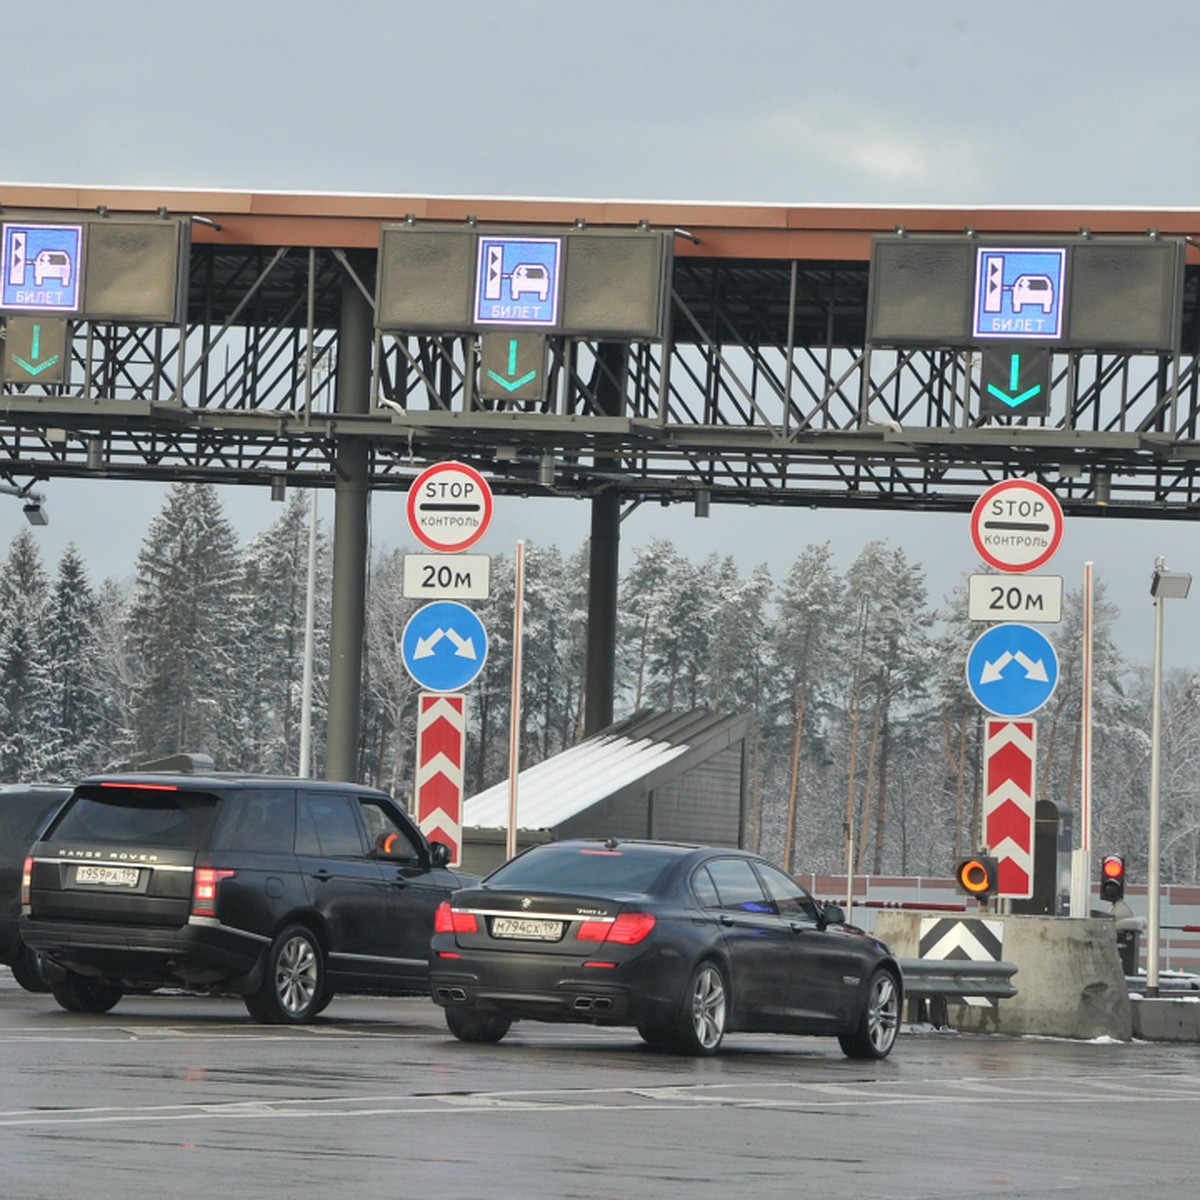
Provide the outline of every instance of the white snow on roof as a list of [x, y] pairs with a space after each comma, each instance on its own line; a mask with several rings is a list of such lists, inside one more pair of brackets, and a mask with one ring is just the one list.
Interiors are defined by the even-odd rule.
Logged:
[[[684, 753], [689, 747], [645, 738], [610, 736], [591, 739], [518, 773], [516, 827], [530, 829], [553, 828]], [[464, 801], [463, 825], [482, 828], [508, 828], [509, 784], [508, 779]]]

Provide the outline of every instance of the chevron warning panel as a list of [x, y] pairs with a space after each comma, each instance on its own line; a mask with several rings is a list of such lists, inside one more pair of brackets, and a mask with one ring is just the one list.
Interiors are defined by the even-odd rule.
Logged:
[[428, 839], [444, 842], [451, 848], [451, 863], [458, 864], [462, 853], [462, 817], [465, 741], [465, 700], [464, 696], [423, 693], [419, 697], [417, 733], [417, 760], [415, 786], [417, 824]]
[[[1004, 922], [986, 919], [949, 917], [921, 919], [919, 929], [919, 957], [923, 959], [983, 962], [1002, 961]], [[984, 997], [947, 996], [946, 1001], [951, 1004], [960, 1003], [982, 1007], [991, 1006], [994, 1002]]]
[[1033, 864], [1035, 803], [1036, 721], [1030, 719], [1018, 720], [988, 719], [986, 725], [983, 808], [984, 842], [998, 862], [998, 897], [1024, 899], [1033, 896]]

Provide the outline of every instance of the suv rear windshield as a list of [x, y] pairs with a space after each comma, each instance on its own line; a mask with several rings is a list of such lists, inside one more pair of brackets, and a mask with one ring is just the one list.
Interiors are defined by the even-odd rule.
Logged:
[[220, 807], [220, 797], [211, 793], [137, 787], [105, 786], [81, 788], [47, 836], [59, 841], [146, 845], [174, 848], [199, 848], [207, 842]]

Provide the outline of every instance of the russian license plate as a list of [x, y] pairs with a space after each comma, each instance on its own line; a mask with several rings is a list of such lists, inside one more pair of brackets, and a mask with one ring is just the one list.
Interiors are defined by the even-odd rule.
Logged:
[[139, 881], [140, 870], [135, 867], [118, 867], [87, 864], [80, 864], [75, 867], [74, 883], [79, 884], [137, 888]]
[[562, 933], [562, 922], [541, 919], [496, 917], [492, 921], [492, 936], [498, 938], [550, 941], [558, 940]]

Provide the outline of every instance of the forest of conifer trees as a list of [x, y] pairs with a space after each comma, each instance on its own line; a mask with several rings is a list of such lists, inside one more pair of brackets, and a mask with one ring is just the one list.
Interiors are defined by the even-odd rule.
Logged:
[[[752, 830], [759, 847], [798, 871], [841, 871], [847, 826], [854, 822], [856, 872], [944, 876], [953, 857], [979, 846], [979, 753], [983, 714], [966, 687], [962, 663], [979, 627], [968, 621], [962, 595], [930, 602], [921, 565], [884, 542], [868, 542], [845, 572], [837, 571], [829, 544], [807, 545], [778, 579], [764, 565], [743, 576], [728, 556], [693, 563], [660, 540], [633, 552], [621, 577], [616, 716], [644, 709], [750, 711]], [[271, 527], [242, 546], [209, 485], [178, 484], [148, 524], [131, 581], [90, 580], [75, 547], [54, 564], [43, 562], [31, 530], [12, 539], [0, 578], [0, 782], [60, 781], [185, 750], [209, 753], [220, 768], [295, 774], [298, 768], [309, 534], [308, 500], [297, 493]], [[581, 735], [588, 562], [586, 545], [567, 556], [554, 545], [526, 545], [521, 762], [531, 765], [574, 743]], [[1149, 669], [1124, 661], [1111, 641], [1112, 612], [1100, 581], [1094, 623], [1093, 846], [1127, 853], [1135, 877], [1144, 861], [1149, 770]], [[416, 686], [405, 670], [401, 649], [403, 627], [419, 603], [402, 597], [403, 551], [376, 556], [369, 579], [359, 775], [408, 801], [413, 773]], [[1162, 782], [1162, 874], [1165, 883], [1200, 879], [1200, 680], [1182, 676], [1167, 679]], [[475, 606], [489, 631], [489, 658], [468, 696], [467, 794], [473, 794], [507, 776], [514, 563], [501, 555], [493, 560], [491, 597]], [[1076, 808], [1080, 774], [1080, 595], [1069, 595], [1061, 624], [1046, 628], [1060, 654], [1061, 683], [1038, 717], [1038, 794]], [[313, 703], [313, 774], [322, 775], [329, 630], [329, 557], [323, 535], [318, 538]]]

